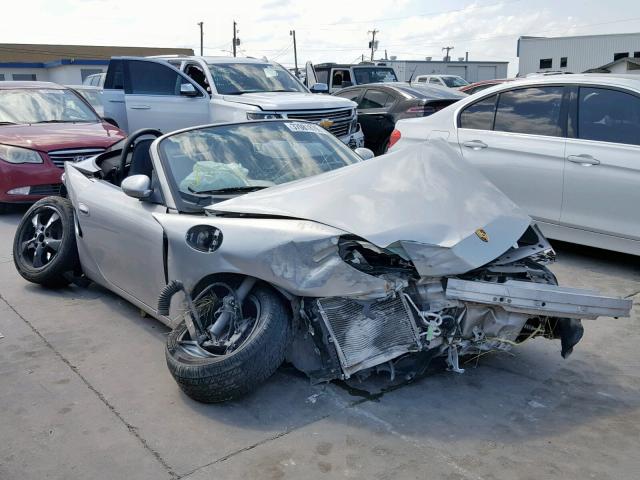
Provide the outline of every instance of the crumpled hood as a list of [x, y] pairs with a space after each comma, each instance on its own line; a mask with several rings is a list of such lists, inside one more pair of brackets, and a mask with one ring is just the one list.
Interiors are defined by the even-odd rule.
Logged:
[[532, 221], [528, 216], [443, 140], [435, 140], [401, 149], [391, 153], [323, 174], [240, 196], [208, 207], [213, 212], [278, 216], [310, 220], [332, 226], [360, 237], [382, 248], [387, 248], [412, 261], [421, 275], [430, 276], [463, 273], [495, 259], [515, 244]]
[[297, 110], [301, 109], [310, 110], [338, 108], [355, 108], [356, 104], [349, 100], [343, 98], [326, 95], [301, 92], [262, 92], [258, 93], [250, 93], [239, 95], [228, 95], [224, 96], [225, 101], [229, 101], [256, 106], [266, 111], [293, 110]]

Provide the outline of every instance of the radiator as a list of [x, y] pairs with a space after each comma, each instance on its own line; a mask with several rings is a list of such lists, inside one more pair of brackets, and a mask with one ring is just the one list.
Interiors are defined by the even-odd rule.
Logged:
[[418, 330], [409, 307], [401, 296], [369, 304], [361, 303], [346, 298], [336, 297], [318, 299], [317, 303], [320, 314], [327, 327], [338, 355], [345, 377], [348, 378], [357, 371], [383, 363], [411, 351], [419, 351]]

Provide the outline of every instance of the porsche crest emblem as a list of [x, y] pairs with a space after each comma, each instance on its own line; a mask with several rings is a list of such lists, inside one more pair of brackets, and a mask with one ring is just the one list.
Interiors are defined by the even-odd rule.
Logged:
[[319, 126], [320, 126], [325, 129], [329, 129], [335, 123], [331, 120], [327, 119], [322, 119], [321, 121], [320, 119]]
[[489, 237], [487, 233], [484, 229], [480, 228], [476, 230], [475, 233], [481, 241], [486, 242], [490, 241], [489, 240]]

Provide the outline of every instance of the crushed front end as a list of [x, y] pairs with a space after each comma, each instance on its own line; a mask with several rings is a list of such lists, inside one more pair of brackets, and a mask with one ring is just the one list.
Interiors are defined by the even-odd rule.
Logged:
[[460, 357], [477, 356], [492, 351], [509, 351], [516, 345], [536, 337], [561, 340], [561, 355], [566, 358], [583, 336], [582, 319], [594, 319], [600, 316], [616, 317], [629, 315], [631, 305], [629, 300], [602, 296], [590, 291], [559, 287], [555, 277], [546, 265], [554, 260], [555, 253], [536, 227], [530, 226], [515, 245], [498, 258], [485, 265], [462, 274], [432, 277], [421, 275], [405, 252], [380, 248], [354, 236], [341, 237], [338, 246], [340, 258], [352, 267], [366, 274], [383, 278], [399, 287], [378, 299], [346, 297], [304, 298], [300, 301], [300, 319], [297, 332], [289, 351], [289, 361], [316, 381], [365, 377], [375, 371], [387, 371], [393, 380], [400, 376], [405, 380], [421, 374], [433, 358], [444, 357], [450, 370], [462, 373]]

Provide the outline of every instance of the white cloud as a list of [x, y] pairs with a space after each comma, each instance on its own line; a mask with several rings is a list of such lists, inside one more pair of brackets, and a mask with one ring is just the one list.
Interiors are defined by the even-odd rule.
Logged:
[[[232, 21], [237, 19], [241, 43], [240, 52], [252, 56], [266, 56], [288, 64], [293, 64], [293, 52], [289, 30], [296, 29], [300, 65], [306, 60], [350, 62], [368, 53], [369, 29], [378, 28], [379, 50], [376, 56], [383, 56], [385, 51], [400, 58], [442, 57], [441, 47], [454, 45], [453, 57], [463, 56], [468, 51], [471, 59], [510, 60], [512, 74], [516, 71], [516, 40], [519, 35], [563, 35], [573, 33], [591, 33], [591, 29], [580, 26], [601, 21], [605, 13], [625, 12], [632, 6], [631, 0], [618, 0], [619, 8], [613, 8], [611, 0], [605, 9], [600, 3], [594, 7], [575, 0], [558, 3], [551, 0], [508, 0], [498, 1], [435, 0], [427, 4], [419, 0], [352, 0], [339, 3], [319, 2], [315, 0], [235, 0], [231, 2], [217, 2], [209, 0], [190, 0], [177, 3], [152, 0], [131, 0], [124, 2], [109, 0], [32, 0], [3, 10], [2, 42], [11, 43], [31, 43], [121, 45], [200, 48], [197, 22], [204, 20], [206, 55], [223, 55], [231, 49]], [[608, 25], [607, 31], [627, 31], [640, 26], [638, 22]]]

